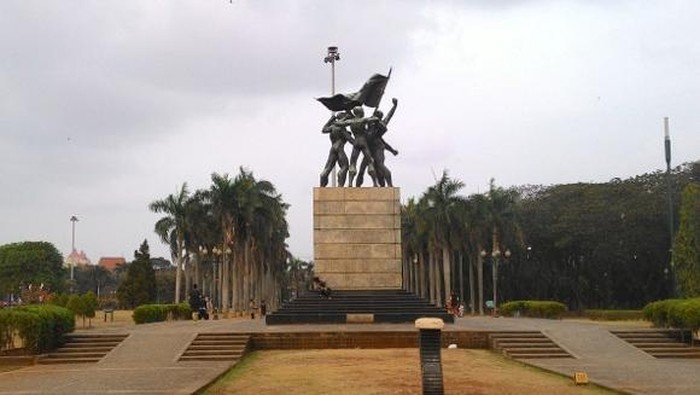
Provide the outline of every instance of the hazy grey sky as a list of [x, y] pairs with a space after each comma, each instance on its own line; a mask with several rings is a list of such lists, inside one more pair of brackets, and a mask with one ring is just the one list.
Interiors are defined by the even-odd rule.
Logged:
[[76, 243], [95, 263], [100, 256], [125, 256], [128, 260], [144, 238], [148, 238], [154, 255], [170, 256], [152, 229], [159, 216], [148, 211], [148, 203], [174, 193], [184, 181], [193, 189], [209, 187], [211, 172], [236, 174], [240, 165], [273, 182], [289, 204], [290, 251], [303, 259], [312, 258], [312, 196], [330, 144], [320, 130], [329, 112], [314, 99], [330, 92], [330, 66], [322, 62], [328, 45], [340, 46], [336, 83], [338, 92], [356, 91], [371, 74], [394, 68], [382, 107], [388, 108], [392, 96], [400, 101], [386, 138], [401, 154], [386, 159], [404, 198], [418, 195], [445, 169], [466, 183], [464, 195], [485, 190], [492, 176], [500, 186], [602, 181], [663, 169], [663, 116], [670, 116], [674, 164], [700, 159], [700, 42], [700, 1], [678, 1], [336, 1], [186, 0], [176, 1], [87, 1], [3, 0], [0, 9], [0, 243], [42, 239], [54, 243], [65, 255], [71, 251], [70, 215], [77, 215]]

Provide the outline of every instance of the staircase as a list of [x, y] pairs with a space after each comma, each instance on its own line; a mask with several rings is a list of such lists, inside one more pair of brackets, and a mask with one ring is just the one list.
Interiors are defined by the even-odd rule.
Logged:
[[495, 350], [511, 358], [516, 359], [569, 358], [574, 358], [568, 352], [562, 349], [555, 343], [541, 332], [537, 331], [513, 331], [511, 332], [493, 332], [489, 334], [489, 342], [491, 349]]
[[179, 361], [227, 361], [236, 362], [246, 353], [248, 346], [250, 336], [246, 334], [234, 333], [200, 333], [190, 344], [184, 353], [180, 356]]
[[64, 345], [56, 350], [38, 359], [37, 364], [62, 364], [85, 363], [93, 363], [99, 361], [126, 338], [129, 334], [70, 334], [66, 336], [66, 341]]
[[445, 322], [453, 323], [455, 318], [444, 309], [439, 308], [414, 294], [404, 290], [353, 290], [333, 291], [330, 298], [323, 297], [317, 292], [311, 291], [285, 304], [278, 310], [266, 316], [266, 325], [297, 324], [310, 324], [379, 323], [395, 323], [414, 322], [417, 318], [428, 317], [440, 318]]
[[656, 358], [700, 358], [700, 347], [694, 347], [689, 344], [691, 335], [689, 331], [682, 332], [677, 330], [639, 330], [635, 331], [611, 331], [614, 335]]

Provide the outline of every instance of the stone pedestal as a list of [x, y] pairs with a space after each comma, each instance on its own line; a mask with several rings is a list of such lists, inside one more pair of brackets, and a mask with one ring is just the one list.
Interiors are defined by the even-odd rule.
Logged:
[[373, 289], [400, 289], [402, 285], [400, 193], [399, 188], [342, 188], [314, 188], [314, 272], [333, 289], [344, 290]]

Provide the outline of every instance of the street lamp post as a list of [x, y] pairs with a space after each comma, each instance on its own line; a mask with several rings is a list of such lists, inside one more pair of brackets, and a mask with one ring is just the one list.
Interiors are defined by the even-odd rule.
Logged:
[[[330, 46], [326, 49], [328, 50], [327, 55], [324, 59], [324, 63], [331, 63], [331, 96], [335, 95], [335, 62], [340, 60], [340, 55], [337, 46]], [[332, 183], [332, 187], [337, 187], [337, 175], [336, 166], [334, 166], [332, 170], [332, 176], [331, 174]]]
[[[71, 254], [76, 251], [75, 250], [75, 223], [79, 221], [77, 217], [74, 215], [70, 217], [70, 219], [72, 227], [72, 247]], [[73, 281], [74, 279], [74, 269], [75, 263], [71, 259], [70, 264], [70, 280]]]
[[[498, 270], [499, 260], [501, 256], [501, 250], [497, 247], [491, 252], [492, 262], [492, 276], [493, 298], [493, 313], [494, 317], [497, 313], [497, 300], [498, 295], [497, 291], [498, 285], [497, 286], [498, 278]], [[511, 252], [508, 248], [503, 255], [504, 255], [506, 259], [509, 259], [511, 255]], [[487, 255], [487, 251], [481, 251], [482, 258]]]

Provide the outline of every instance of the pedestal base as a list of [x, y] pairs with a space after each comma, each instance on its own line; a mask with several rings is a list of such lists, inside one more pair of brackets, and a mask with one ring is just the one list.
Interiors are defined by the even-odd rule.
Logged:
[[402, 285], [400, 195], [400, 188], [314, 188], [314, 273], [333, 289], [343, 290], [400, 289]]

